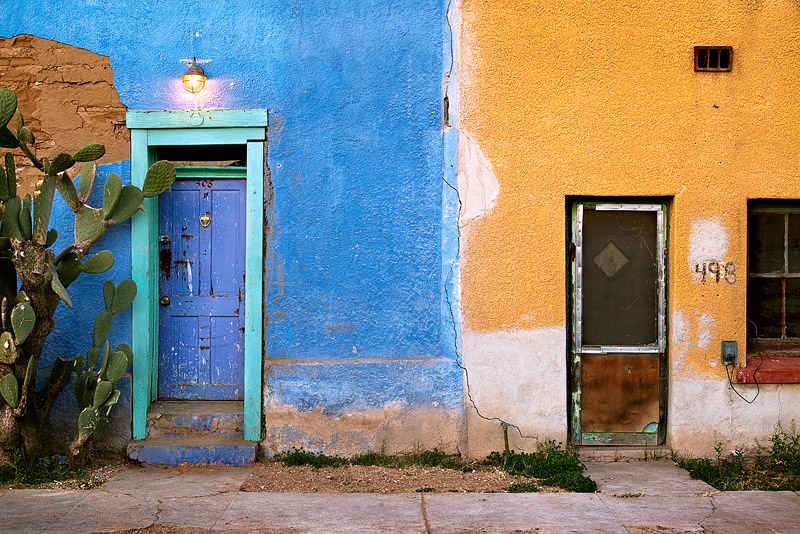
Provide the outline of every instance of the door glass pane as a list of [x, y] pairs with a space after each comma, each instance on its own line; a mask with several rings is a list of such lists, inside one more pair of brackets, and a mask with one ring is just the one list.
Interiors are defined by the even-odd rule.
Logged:
[[597, 211], [588, 209], [584, 211], [582, 269], [583, 276], [582, 309], [582, 345], [611, 345], [634, 346], [655, 344], [657, 340], [657, 275], [658, 269], [657, 224], [656, 211]]
[[608, 355], [582, 355], [582, 385], [581, 412], [582, 432], [645, 432], [648, 425], [659, 422], [659, 354], [610, 354]]
[[788, 214], [788, 263], [789, 273], [800, 274], [800, 214]]
[[786, 279], [786, 333], [786, 337], [795, 338], [800, 337], [800, 280], [796, 279]]

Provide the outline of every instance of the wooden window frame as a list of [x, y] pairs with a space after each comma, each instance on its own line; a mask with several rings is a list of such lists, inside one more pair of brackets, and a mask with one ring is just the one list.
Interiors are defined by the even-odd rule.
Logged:
[[[752, 279], [770, 279], [782, 281], [781, 304], [781, 338], [749, 337], [749, 327], [750, 323], [748, 319], [747, 365], [737, 370], [737, 381], [741, 383], [800, 383], [800, 337], [790, 338], [786, 336], [786, 280], [800, 278], [800, 273], [790, 273], [788, 258], [789, 246], [788, 227], [788, 215], [793, 214], [800, 215], [800, 201], [761, 201], [749, 203], [747, 213], [748, 265], [747, 280], [749, 285]], [[750, 248], [753, 239], [751, 223], [751, 216], [758, 213], [784, 214], [784, 259], [783, 272], [759, 273], [751, 271]], [[750, 290], [747, 294], [748, 306], [751, 298]]]

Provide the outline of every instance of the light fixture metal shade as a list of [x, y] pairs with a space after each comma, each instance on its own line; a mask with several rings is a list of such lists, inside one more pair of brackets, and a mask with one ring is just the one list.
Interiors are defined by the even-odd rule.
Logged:
[[193, 94], [199, 93], [204, 88], [206, 77], [201, 66], [197, 65], [196, 61], [196, 57], [193, 57], [192, 63], [189, 67], [188, 72], [180, 77], [186, 90]]

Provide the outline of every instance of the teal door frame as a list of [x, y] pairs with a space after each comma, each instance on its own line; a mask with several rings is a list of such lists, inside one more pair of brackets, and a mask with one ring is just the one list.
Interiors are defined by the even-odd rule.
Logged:
[[[268, 122], [268, 110], [205, 110], [201, 111], [135, 111], [126, 113], [126, 123], [131, 132], [131, 179], [133, 184], [142, 187], [147, 169], [155, 160], [157, 146], [212, 145], [238, 144], [247, 146], [246, 241], [244, 396], [245, 440], [261, 440], [261, 418], [263, 322], [263, 206], [265, 141]], [[158, 397], [158, 293], [159, 289], [158, 252], [158, 197], [144, 200], [145, 211], [137, 213], [131, 221], [132, 278], [138, 285], [138, 294], [132, 306], [133, 392], [133, 438], [138, 440], [146, 437], [146, 415], [148, 407]]]

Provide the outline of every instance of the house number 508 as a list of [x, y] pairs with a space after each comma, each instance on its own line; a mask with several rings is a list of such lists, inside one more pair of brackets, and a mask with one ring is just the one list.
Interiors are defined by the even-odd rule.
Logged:
[[208, 179], [204, 179], [202, 180], [197, 180], [196, 182], [196, 186], [206, 188], [212, 188], [213, 184], [213, 180]]
[[711, 261], [712, 262], [699, 263], [695, 264], [695, 272], [701, 276], [702, 283], [706, 282], [707, 277], [715, 279], [716, 283], [719, 283], [721, 279], [723, 279], [730, 284], [734, 284], [736, 281], [735, 264], [731, 261], [723, 263]]

